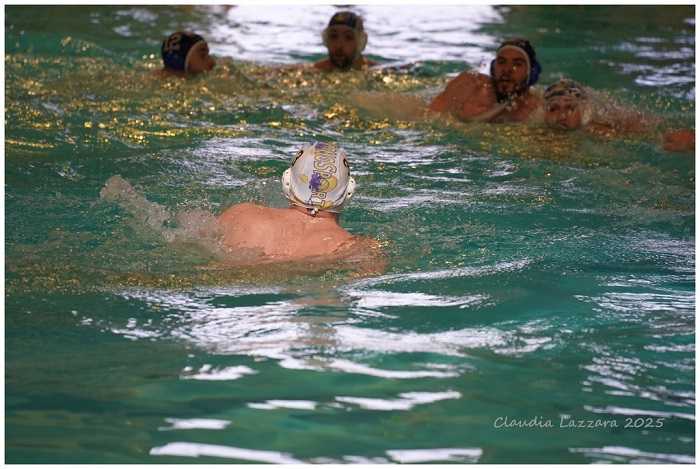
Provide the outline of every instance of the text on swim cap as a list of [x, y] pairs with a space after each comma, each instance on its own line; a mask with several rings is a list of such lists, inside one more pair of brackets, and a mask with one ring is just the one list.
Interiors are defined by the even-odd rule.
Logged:
[[309, 202], [315, 206], [323, 207], [330, 206], [330, 202], [326, 201], [327, 193], [337, 185], [337, 181], [334, 176], [337, 171], [335, 160], [337, 149], [335, 144], [332, 143], [328, 144], [320, 144], [315, 147], [313, 167], [314, 171], [309, 181], [309, 188], [312, 190]]

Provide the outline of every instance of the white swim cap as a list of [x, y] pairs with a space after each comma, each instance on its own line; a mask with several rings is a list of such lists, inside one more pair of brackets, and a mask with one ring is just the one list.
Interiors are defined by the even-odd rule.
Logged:
[[312, 210], [314, 214], [321, 210], [337, 213], [341, 211], [344, 203], [352, 197], [355, 187], [355, 181], [350, 175], [349, 166], [346, 153], [334, 143], [326, 143], [318, 142], [313, 144], [306, 144], [296, 155], [289, 169], [284, 172], [282, 179], [283, 192], [285, 196], [292, 204]]

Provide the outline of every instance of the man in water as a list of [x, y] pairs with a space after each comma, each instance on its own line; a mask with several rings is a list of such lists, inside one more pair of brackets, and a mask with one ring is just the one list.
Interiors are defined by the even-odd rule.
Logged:
[[537, 111], [541, 110], [542, 98], [530, 89], [537, 81], [541, 72], [541, 67], [537, 60], [535, 50], [527, 39], [516, 38], [504, 41], [499, 47], [495, 58], [491, 63], [489, 76], [477, 73], [465, 71], [449, 82], [445, 90], [433, 100], [429, 106], [430, 111], [451, 114], [463, 121], [504, 122], [519, 122], [536, 118]]
[[261, 206], [250, 203], [237, 204], [224, 211], [216, 220], [223, 229], [223, 244], [233, 249], [252, 249], [261, 250], [265, 259], [282, 261], [295, 260], [314, 257], [345, 257], [360, 248], [378, 251], [378, 242], [369, 238], [353, 236], [338, 224], [341, 210], [353, 195], [355, 187], [345, 152], [333, 143], [317, 143], [305, 146], [296, 155], [289, 169], [285, 171], [282, 179], [283, 193], [290, 203], [290, 207], [280, 209]]
[[[544, 121], [548, 126], [556, 129], [568, 131], [581, 129], [594, 134], [613, 136], [626, 136], [634, 134], [645, 135], [654, 134], [657, 127], [662, 124], [661, 119], [645, 116], [640, 112], [623, 108], [619, 106], [611, 106], [607, 109], [595, 109], [591, 96], [591, 92], [579, 83], [570, 79], [562, 79], [547, 88], [544, 93], [545, 107]], [[663, 142], [663, 148], [668, 151], [684, 152], [694, 150], [695, 132], [689, 129], [680, 129], [676, 130], [668, 130], [661, 135]]]
[[178, 76], [182, 77], [195, 75], [212, 70], [216, 62], [209, 54], [209, 50], [208, 45], [202, 36], [194, 33], [180, 31], [172, 34], [162, 42], [161, 53], [164, 67], [157, 72], [163, 76]]
[[345, 152], [334, 143], [315, 143], [303, 147], [295, 156], [289, 169], [284, 172], [282, 179], [282, 190], [290, 205], [286, 208], [272, 208], [244, 202], [232, 206], [216, 217], [196, 211], [177, 215], [180, 229], [165, 228], [165, 223], [172, 217], [163, 207], [148, 201], [135, 191], [129, 183], [117, 175], [109, 179], [100, 194], [103, 199], [114, 201], [150, 227], [161, 232], [166, 240], [194, 242], [205, 240], [204, 246], [211, 248], [214, 239], [216, 253], [227, 263], [256, 265], [266, 263], [297, 262], [322, 266], [337, 261], [362, 274], [381, 273], [386, 263], [378, 241], [368, 237], [354, 236], [339, 225], [340, 212], [353, 195], [355, 187]]
[[328, 51], [328, 58], [313, 64], [314, 68], [323, 71], [337, 71], [360, 70], [377, 64], [363, 57], [362, 53], [366, 46], [367, 36], [363, 26], [363, 21], [361, 17], [349, 11], [341, 11], [332, 16], [327, 26], [322, 33], [323, 42]]

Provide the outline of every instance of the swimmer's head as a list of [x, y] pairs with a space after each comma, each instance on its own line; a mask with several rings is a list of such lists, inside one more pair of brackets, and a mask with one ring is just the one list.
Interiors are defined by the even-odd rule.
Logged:
[[320, 211], [339, 213], [345, 204], [353, 195], [355, 188], [355, 181], [350, 175], [350, 171], [346, 153], [334, 143], [317, 142], [313, 144], [306, 144], [297, 153], [292, 161], [290, 168], [285, 171], [282, 178], [283, 193], [292, 205], [306, 208], [313, 215]]
[[535, 50], [528, 40], [520, 38], [505, 40], [498, 48], [496, 57], [491, 63], [490, 72], [499, 102], [525, 93], [529, 87], [537, 82], [542, 69], [537, 60]]
[[327, 47], [329, 59], [334, 66], [342, 70], [349, 70], [352, 66], [355, 60], [359, 58], [367, 43], [367, 35], [364, 30], [362, 18], [354, 13], [347, 11], [341, 11], [332, 16], [327, 26], [322, 33], [323, 44]]
[[215, 62], [213, 58], [209, 55], [209, 49], [207, 44], [203, 37], [197, 34], [188, 32], [177, 32], [172, 34], [162, 42], [161, 52], [163, 63], [166, 69], [188, 73], [196, 74], [213, 69]]
[[573, 80], [567, 79], [562, 79], [546, 88], [544, 95], [545, 103], [545, 121], [548, 126], [566, 130], [572, 130], [580, 128], [588, 124], [591, 118], [591, 108], [587, 92], [581, 84]]

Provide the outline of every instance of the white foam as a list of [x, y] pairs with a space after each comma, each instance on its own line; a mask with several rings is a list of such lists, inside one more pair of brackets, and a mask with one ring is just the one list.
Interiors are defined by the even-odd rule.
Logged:
[[172, 425], [169, 427], [160, 427], [157, 429], [163, 431], [176, 430], [199, 429], [221, 430], [224, 429], [232, 423], [226, 420], [212, 419], [188, 419], [166, 418], [167, 423]]
[[285, 409], [300, 410], [315, 410], [317, 403], [313, 401], [301, 400], [268, 400], [263, 403], [247, 403], [248, 407], [263, 410]]
[[576, 453], [583, 453], [589, 456], [616, 456], [626, 458], [622, 460], [618, 459], [620, 462], [631, 459], [629, 462], [646, 463], [653, 462], [657, 463], [662, 462], [676, 464], [693, 464], [696, 460], [691, 456], [666, 453], [654, 453], [641, 451], [633, 448], [618, 446], [606, 446], [599, 448], [570, 448], [570, 451]]
[[460, 399], [461, 393], [454, 391], [447, 391], [438, 393], [422, 392], [412, 392], [399, 394], [400, 399], [362, 398], [364, 397], [339, 396], [335, 398], [336, 401], [344, 403], [354, 404], [364, 409], [371, 410], [389, 411], [400, 410], [410, 410], [417, 405], [426, 404], [448, 399]]
[[160, 447], [155, 447], [150, 450], [149, 455], [161, 455], [174, 456], [197, 457], [204, 456], [225, 458], [228, 459], [253, 461], [262, 463], [283, 464], [300, 464], [304, 462], [296, 459], [287, 454], [278, 452], [246, 449], [228, 446], [185, 442], [173, 442]]
[[432, 449], [389, 450], [386, 451], [390, 458], [399, 463], [406, 464], [411, 464], [441, 461], [475, 463], [479, 460], [484, 452], [479, 448], [436, 448]]
[[326, 366], [327, 368], [334, 369], [348, 373], [364, 374], [377, 377], [395, 379], [414, 379], [431, 377], [434, 378], [443, 378], [459, 376], [459, 373], [451, 371], [435, 371], [425, 370], [409, 371], [389, 370], [374, 368], [347, 360], [339, 359], [333, 359]]
[[220, 368], [214, 368], [210, 365], [203, 365], [198, 372], [199, 373], [188, 375], [181, 375], [181, 379], [202, 380], [221, 381], [238, 379], [246, 375], [255, 374], [258, 372], [246, 366], [239, 366]]

